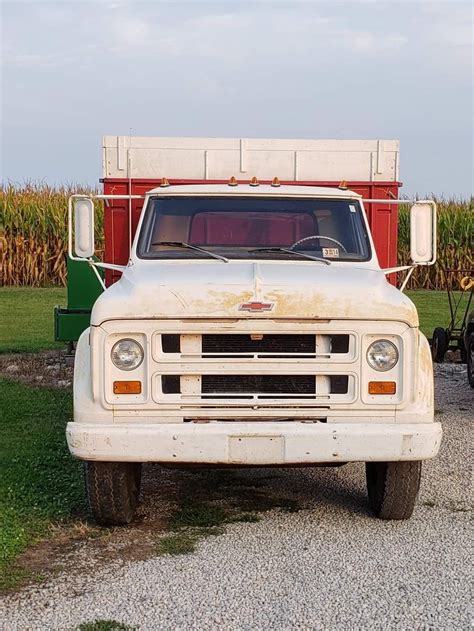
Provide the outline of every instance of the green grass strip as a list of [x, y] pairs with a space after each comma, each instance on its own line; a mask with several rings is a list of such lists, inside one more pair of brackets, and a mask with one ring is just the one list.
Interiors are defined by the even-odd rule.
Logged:
[[0, 291], [0, 352], [18, 352], [27, 351], [32, 352], [45, 349], [52, 349], [65, 346], [54, 342], [54, 323], [53, 310], [55, 305], [66, 305], [66, 289], [56, 287], [48, 288], [2, 287]]
[[81, 464], [70, 457], [65, 438], [65, 427], [67, 420], [71, 417], [72, 397], [69, 391], [34, 388], [5, 380], [0, 380], [0, 586], [3, 590], [13, 585], [18, 578], [14, 570], [14, 561], [16, 556], [37, 540], [46, 534], [51, 523], [66, 519], [75, 514], [84, 514], [86, 508]]

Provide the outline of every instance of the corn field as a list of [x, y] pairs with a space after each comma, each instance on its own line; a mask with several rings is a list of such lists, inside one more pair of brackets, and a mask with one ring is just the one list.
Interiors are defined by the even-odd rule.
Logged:
[[[66, 265], [67, 237], [67, 200], [71, 194], [80, 193], [94, 194], [100, 191], [74, 185], [53, 187], [40, 183], [27, 183], [20, 186], [9, 184], [1, 187], [0, 237], [0, 250], [2, 277], [1, 284], [7, 286], [35, 286], [66, 285], [67, 274]], [[101, 229], [103, 214], [101, 204], [96, 203], [96, 237], [97, 249], [101, 251], [103, 241]]]
[[[100, 191], [74, 185], [52, 187], [42, 183], [28, 183], [19, 185], [8, 183], [0, 188], [1, 194], [0, 232], [1, 284], [7, 286], [42, 286], [66, 284], [67, 216], [67, 199], [73, 193], [96, 193]], [[438, 198], [438, 263], [434, 266], [416, 268], [410, 280], [408, 288], [445, 289], [442, 267], [457, 269], [473, 269], [474, 213], [472, 200]], [[399, 265], [409, 264], [409, 207], [401, 205], [399, 213]], [[104, 209], [96, 202], [96, 232], [97, 250], [100, 255], [103, 245], [102, 222]]]
[[[436, 201], [438, 206], [438, 215], [437, 230], [438, 234], [437, 251], [437, 263], [432, 266], [421, 266], [415, 269], [407, 285], [408, 289], [446, 289], [445, 277], [442, 269], [460, 270], [465, 269], [472, 270], [474, 266], [473, 254], [474, 238], [474, 211], [473, 200], [451, 199], [439, 198], [428, 196]], [[409, 206], [401, 205], [399, 209], [398, 234], [398, 259], [400, 265], [410, 264], [410, 235]], [[464, 275], [460, 273], [451, 278], [454, 289], [459, 289], [459, 281]]]

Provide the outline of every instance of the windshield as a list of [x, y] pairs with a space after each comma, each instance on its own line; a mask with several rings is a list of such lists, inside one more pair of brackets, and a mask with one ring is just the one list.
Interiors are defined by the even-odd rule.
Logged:
[[[359, 202], [355, 200], [259, 197], [243, 198], [221, 197], [162, 197], [149, 200], [138, 244], [137, 253], [140, 258], [173, 259], [206, 258], [206, 250], [230, 259], [247, 258], [258, 259], [283, 258], [297, 258], [301, 261], [311, 259], [298, 256], [289, 250], [332, 260], [368, 260], [370, 256], [370, 245]], [[195, 246], [202, 251], [184, 246]]]

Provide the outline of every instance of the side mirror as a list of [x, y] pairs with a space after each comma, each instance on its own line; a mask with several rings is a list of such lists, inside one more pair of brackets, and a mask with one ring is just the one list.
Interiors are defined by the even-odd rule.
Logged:
[[91, 198], [75, 198], [73, 203], [74, 217], [74, 248], [76, 256], [80, 258], [89, 258], [93, 256], [95, 250], [94, 235], [94, 204]]
[[410, 252], [411, 258], [414, 264], [423, 265], [433, 265], [436, 259], [436, 206], [434, 202], [421, 201], [415, 203], [410, 210]]

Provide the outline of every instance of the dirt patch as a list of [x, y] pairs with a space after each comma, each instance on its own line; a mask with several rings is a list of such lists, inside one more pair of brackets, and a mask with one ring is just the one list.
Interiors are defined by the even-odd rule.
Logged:
[[279, 469], [269, 475], [268, 470], [210, 469], [167, 469], [157, 465], [146, 465], [143, 472], [141, 502], [136, 519], [127, 527], [105, 528], [99, 527], [89, 520], [53, 526], [49, 537], [23, 553], [17, 560], [15, 569], [20, 577], [17, 588], [33, 582], [43, 582], [65, 571], [80, 574], [90, 573], [106, 563], [143, 560], [162, 554], [184, 554], [192, 552], [196, 543], [205, 537], [221, 534], [227, 524], [241, 521], [250, 523], [260, 520], [259, 514], [274, 509], [293, 511], [300, 509], [301, 499], [281, 488], [280, 481], [284, 470]]
[[63, 350], [58, 351], [47, 351], [32, 353], [22, 353], [0, 354], [0, 377], [9, 378], [27, 385], [46, 387], [53, 387], [66, 388], [71, 387], [73, 378], [73, 359], [67, 356]]

